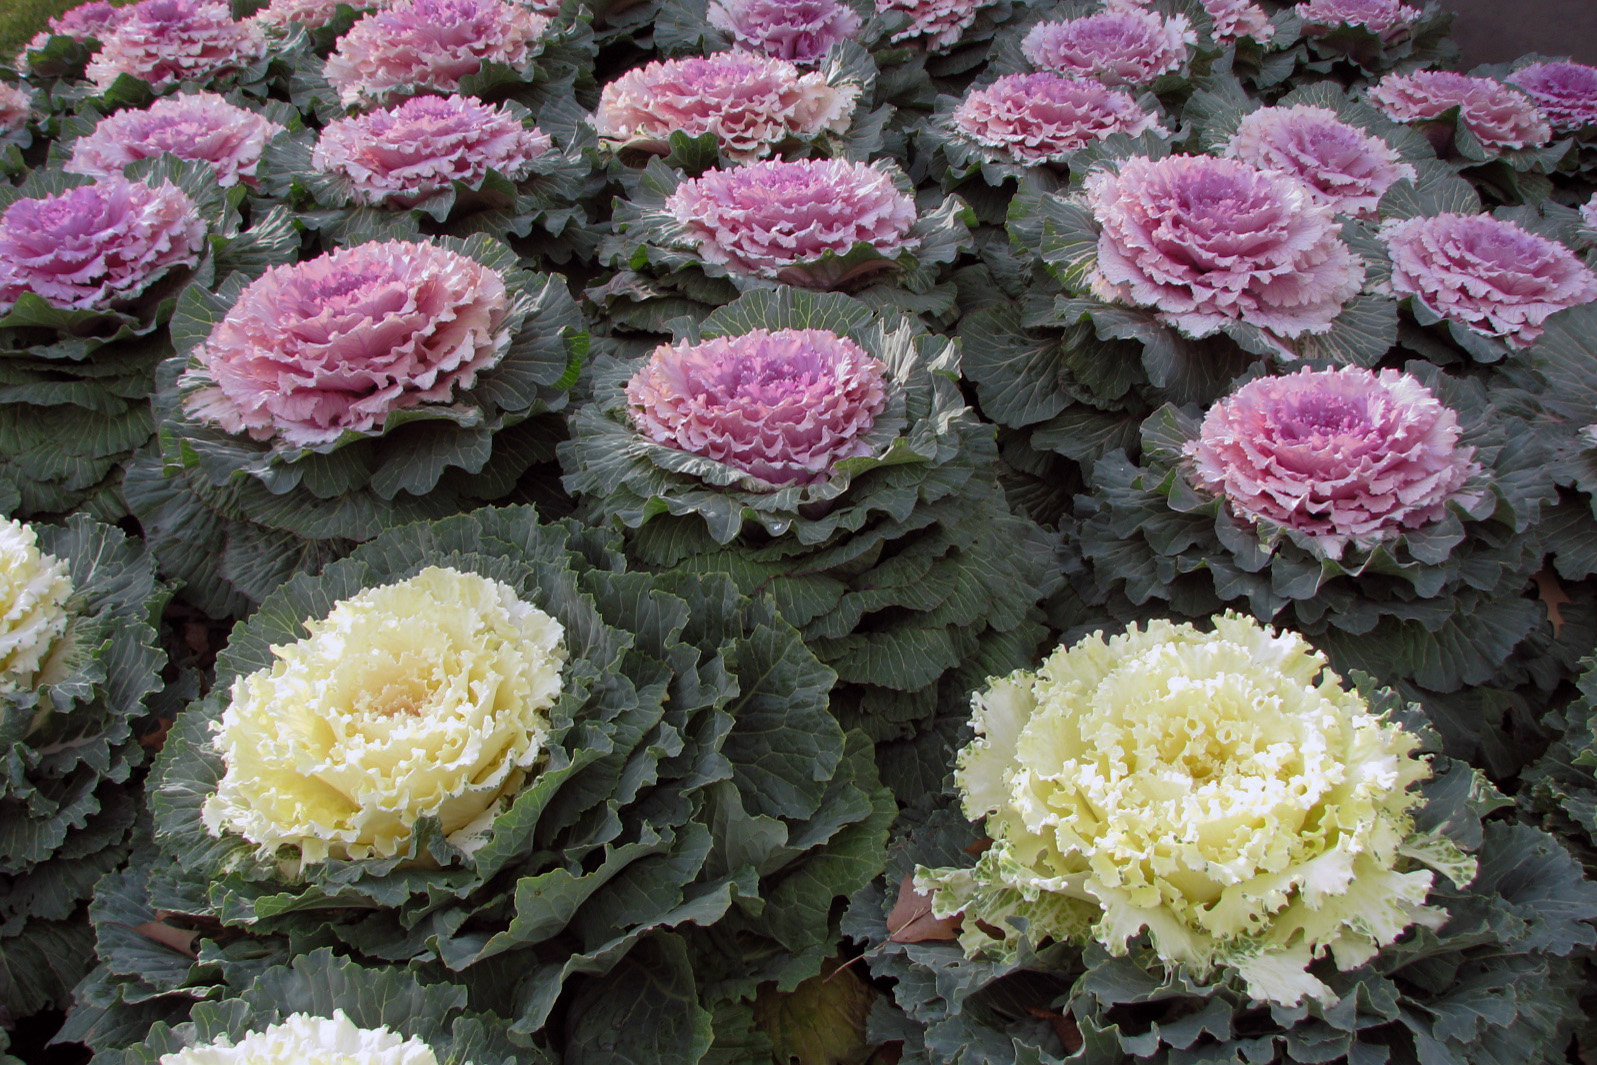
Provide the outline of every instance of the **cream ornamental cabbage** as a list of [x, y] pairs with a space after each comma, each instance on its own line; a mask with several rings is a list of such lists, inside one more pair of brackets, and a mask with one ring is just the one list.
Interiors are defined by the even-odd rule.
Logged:
[[1107, 640], [1099, 632], [1055, 653], [1038, 669], [999, 678], [973, 699], [975, 739], [959, 753], [955, 776], [968, 818], [985, 818], [992, 844], [972, 868], [917, 869], [915, 882], [940, 918], [963, 913], [961, 943], [967, 954], [1016, 955], [1022, 918], [1030, 941], [1095, 939], [1117, 955], [1145, 928], [1161, 961], [1203, 979], [1217, 966], [1236, 970], [1253, 999], [1295, 1005], [1305, 996], [1334, 1003], [1335, 993], [1306, 969], [1329, 950], [1342, 970], [1360, 965], [1414, 924], [1441, 927], [1446, 911], [1424, 905], [1436, 869], [1459, 885], [1473, 878], [1475, 862], [1445, 838], [1419, 835], [1409, 814], [1422, 799], [1410, 787], [1430, 774], [1413, 735], [1370, 711], [1362, 695], [1344, 689], [1324, 658], [1294, 633], [1278, 634], [1230, 612], [1215, 618], [1213, 633], [1159, 619]]
[[234, 1045], [225, 1036], [216, 1042], [161, 1055], [158, 1065], [439, 1065], [432, 1047], [415, 1037], [406, 1038], [386, 1027], [371, 1029], [357, 1027], [340, 1008], [329, 1018], [296, 1013], [259, 1031], [249, 1032]]
[[32, 528], [16, 520], [0, 520], [0, 697], [31, 686], [47, 654], [70, 622], [66, 604], [72, 592], [67, 563], [38, 551], [36, 534]]
[[563, 626], [501, 582], [448, 568], [429, 567], [408, 580], [366, 590], [336, 604], [325, 619], [306, 621], [309, 637], [273, 649], [274, 665], [236, 679], [212, 740], [227, 769], [202, 811], [209, 832], [236, 831], [271, 858], [284, 846], [298, 849], [300, 862], [392, 857], [407, 851], [417, 820], [436, 817], [453, 845], [469, 854], [485, 841], [487, 828], [541, 756], [549, 728], [547, 711], [560, 694], [566, 653]]

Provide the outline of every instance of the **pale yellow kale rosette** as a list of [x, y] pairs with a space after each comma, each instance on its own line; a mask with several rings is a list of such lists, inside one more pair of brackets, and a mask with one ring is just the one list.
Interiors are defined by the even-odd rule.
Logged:
[[308, 637], [273, 649], [273, 664], [234, 680], [229, 704], [214, 728], [213, 744], [227, 766], [215, 792], [203, 805], [203, 823], [214, 836], [232, 830], [256, 845], [263, 859], [295, 852], [301, 865], [341, 859], [390, 858], [407, 854], [418, 821], [434, 817], [450, 843], [467, 855], [483, 844], [491, 821], [516, 793], [542, 754], [549, 728], [548, 711], [560, 694], [565, 653], [563, 626], [500, 581], [435, 565], [396, 583], [368, 589], [337, 603], [324, 619], [306, 621]]
[[1248, 617], [1216, 616], [1212, 632], [1159, 620], [1105, 640], [1100, 632], [1053, 653], [1038, 670], [996, 679], [973, 699], [975, 740], [960, 752], [955, 775], [966, 817], [985, 820], [992, 843], [972, 868], [916, 869], [915, 887], [930, 894], [936, 917], [962, 916], [961, 944], [967, 953], [1014, 957], [1023, 934], [1030, 943], [1095, 940], [1121, 955], [1141, 932], [1164, 965], [1203, 980], [1219, 968], [1236, 972], [1253, 999], [1290, 1006], [1307, 997], [1333, 1003], [1337, 997], [1308, 967], [1328, 952], [1343, 971], [1362, 964], [1413, 926], [1441, 927], [1448, 914], [1425, 901], [1438, 871], [1460, 886], [1474, 877], [1476, 863], [1449, 840], [1416, 832], [1411, 812], [1423, 801], [1414, 785], [1431, 774], [1415, 736], [1371, 710], [1298, 635], [1264, 629]]
[[235, 1042], [224, 1037], [212, 1042], [161, 1055], [158, 1065], [342, 1065], [439, 1065], [434, 1049], [417, 1037], [406, 1037], [386, 1027], [371, 1029], [359, 1027], [339, 1008], [328, 1018], [296, 1013], [258, 1031], [249, 1032]]
[[35, 531], [19, 521], [0, 519], [0, 698], [32, 686], [49, 653], [68, 626], [67, 602], [72, 592], [67, 563], [39, 550]]

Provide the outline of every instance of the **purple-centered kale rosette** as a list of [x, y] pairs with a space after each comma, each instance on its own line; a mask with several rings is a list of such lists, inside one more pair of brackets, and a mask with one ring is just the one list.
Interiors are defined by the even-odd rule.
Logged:
[[[1045, 71], [1004, 75], [991, 82], [970, 87], [962, 97], [939, 96], [934, 113], [916, 128], [917, 169], [928, 168], [946, 193], [958, 194], [979, 222], [973, 230], [978, 262], [961, 267], [955, 275], [961, 308], [967, 316], [989, 306], [1010, 308], [1052, 285], [1030, 253], [1013, 248], [1005, 224], [1018, 189], [1032, 197], [1061, 188], [1074, 168], [1082, 169], [1106, 150], [1129, 155], [1144, 138], [1153, 145], [1169, 139], [1157, 99], [1088, 80]], [[1051, 381], [1037, 386], [1043, 392], [1052, 387]], [[981, 345], [991, 334], [972, 342]]]
[[261, 26], [250, 20], [236, 18], [226, 0], [142, 0], [116, 9], [85, 41], [99, 45], [76, 78], [69, 62], [73, 48], [83, 46], [63, 36], [50, 37], [42, 50], [25, 52], [27, 65], [43, 74], [56, 107], [75, 107], [85, 100], [97, 103], [105, 110], [146, 104], [153, 98], [186, 88], [224, 90], [236, 88], [257, 97], [267, 97], [273, 82], [285, 81], [292, 66], [292, 59], [305, 42], [302, 34], [283, 41], [269, 41]]
[[1109, 138], [1169, 137], [1156, 99], [1092, 80], [1049, 71], [1004, 75], [987, 84], [973, 86], [961, 97], [941, 96], [935, 114], [917, 130], [920, 149], [932, 157], [929, 164], [947, 192], [957, 192], [969, 200], [983, 223], [1003, 227], [1016, 184], [1029, 182], [1047, 192], [1062, 186], [1078, 153]]
[[585, 357], [588, 332], [561, 276], [527, 272], [510, 249], [484, 236], [464, 240], [368, 242], [272, 269], [253, 281], [234, 276], [213, 294], [196, 285], [185, 293], [173, 322], [178, 354], [161, 365], [156, 403], [160, 450], [143, 453], [128, 473], [129, 503], [165, 567], [188, 582], [184, 594], [216, 618], [240, 614], [298, 568], [313, 569], [393, 524], [454, 513], [511, 494], [534, 465], [549, 461], [562, 426], [550, 413], [563, 407]]
[[[324, 61], [357, 20], [380, 9], [392, 6], [391, 0], [266, 0], [249, 19], [264, 31], [270, 47], [291, 40], [301, 30], [308, 36], [310, 50]], [[550, 16], [558, 11], [559, 3], [528, 2], [521, 5], [541, 15]]]
[[215, 171], [214, 184], [225, 190], [240, 185], [251, 192], [260, 188], [262, 158], [271, 142], [301, 125], [299, 114], [280, 101], [252, 102], [236, 92], [231, 98], [210, 92], [187, 92], [159, 98], [141, 108], [128, 108], [105, 114], [90, 105], [62, 122], [61, 138], [53, 145], [53, 158], [64, 171], [96, 178], [121, 176], [129, 165], [145, 159], [169, 155], [181, 160], [207, 164]]
[[1307, 634], [1340, 670], [1361, 670], [1425, 703], [1451, 752], [1486, 759], [1497, 773], [1511, 772], [1534, 741], [1474, 706], [1486, 687], [1509, 690], [1539, 679], [1514, 655], [1544, 624], [1542, 608], [1525, 594], [1544, 557], [1537, 524], [1554, 497], [1550, 442], [1538, 441], [1511, 389], [1449, 378], [1416, 361], [1406, 371], [1338, 367], [1255, 377], [1207, 409], [1166, 407], [1143, 423], [1140, 461], [1114, 451], [1094, 465], [1090, 494], [1078, 498], [1082, 549], [1099, 596], [1116, 616], [1206, 616], [1228, 605]]
[[863, 47], [884, 69], [883, 93], [896, 102], [918, 102], [934, 84], [964, 81], [986, 60], [996, 32], [1030, 6], [1024, 0], [776, 0], [666, 0], [657, 6], [651, 42], [664, 55], [693, 54], [730, 49], [763, 54], [806, 68], [816, 68], [840, 52]]
[[1310, 76], [1331, 74], [1345, 84], [1373, 78], [1390, 71], [1407, 72], [1449, 66], [1458, 59], [1458, 47], [1449, 35], [1453, 16], [1439, 0], [1421, 0], [1417, 6], [1404, 0], [1300, 0], [1276, 18], [1286, 52], [1277, 62], [1286, 68], [1277, 72], [1281, 79], [1293, 74], [1292, 65]]
[[1472, 191], [1456, 182], [1414, 196], [1398, 195], [1389, 198], [1374, 242], [1364, 245], [1373, 286], [1397, 298], [1404, 312], [1399, 334], [1401, 346], [1441, 365], [1465, 359], [1483, 364], [1502, 363], [1509, 373], [1517, 363], [1532, 362], [1542, 334], [1567, 313], [1597, 302], [1597, 273], [1571, 250], [1583, 243], [1574, 212], [1551, 204], [1541, 208], [1501, 208], [1486, 214]]
[[415, 96], [461, 94], [494, 103], [512, 99], [535, 112], [551, 100], [569, 100], [575, 93], [591, 89], [595, 49], [586, 11], [571, 3], [555, 9], [507, 0], [395, 0], [361, 17], [342, 35], [326, 61], [311, 53], [304, 56], [293, 81], [293, 100], [302, 111], [314, 111], [326, 122], [352, 112], [394, 107]]
[[999, 32], [1023, 16], [1032, 5], [1032, 0], [874, 0], [875, 13], [886, 32], [870, 34], [872, 50], [884, 65], [893, 64], [901, 67], [893, 80], [905, 90], [928, 74], [934, 85], [942, 80], [962, 81], [991, 56]]
[[[1262, 11], [1244, 4], [1205, 3], [1200, 0], [1071, 0], [1034, 8], [1027, 16], [1004, 30], [986, 76], [977, 79], [979, 83], [1014, 74], [1048, 72], [1070, 79], [1091, 81], [1138, 95], [1154, 96], [1177, 110], [1196, 84], [1212, 72], [1257, 68], [1262, 55], [1260, 38], [1273, 39], [1272, 25]], [[1239, 57], [1238, 43], [1244, 37], [1249, 43]]]
[[[155, 832], [137, 860], [102, 890], [95, 914], [102, 966], [85, 985], [74, 1032], [96, 1044], [136, 1040], [153, 1018], [186, 1016], [194, 999], [237, 995], [265, 964], [285, 964], [316, 942], [364, 963], [394, 962], [465, 987], [473, 1006], [504, 1016], [533, 1059], [572, 1060], [636, 1042], [635, 1060], [665, 1064], [696, 1060], [711, 1032], [728, 1038], [761, 984], [790, 988], [816, 974], [835, 949], [842, 901], [879, 870], [894, 801], [878, 780], [868, 739], [842, 729], [827, 705], [834, 678], [766, 598], [745, 598], [725, 575], [632, 571], [617, 533], [572, 521], [542, 523], [531, 506], [493, 508], [388, 530], [320, 572], [285, 581], [231, 634], [209, 693], [179, 714], [148, 781]], [[178, 932], [179, 949], [152, 942], [134, 930], [155, 920]]]
[[1531, 55], [1504, 66], [1491, 66], [1479, 69], [1477, 73], [1493, 75], [1527, 93], [1550, 127], [1555, 138], [1573, 140], [1575, 145], [1574, 176], [1585, 187], [1590, 187], [1592, 172], [1597, 169], [1597, 66]]
[[5, 57], [28, 82], [45, 93], [64, 80], [82, 77], [87, 62], [99, 48], [101, 42], [125, 16], [125, 8], [112, 6], [107, 0], [85, 0], [48, 19], [45, 25], [14, 58]]
[[298, 206], [298, 218], [336, 244], [359, 243], [377, 234], [416, 239], [424, 234], [466, 236], [479, 233], [525, 240], [536, 233], [533, 243], [542, 254], [563, 262], [579, 251], [591, 252], [595, 238], [580, 205], [588, 172], [573, 143], [560, 147], [526, 109], [512, 101], [492, 105], [474, 97], [456, 95], [412, 97], [398, 104], [332, 120], [318, 132], [308, 131], [275, 144], [266, 164], [266, 191]]
[[[1581, 958], [1593, 943], [1597, 891], [1557, 840], [1500, 812], [1511, 804], [1468, 765], [1444, 757], [1420, 707], [1358, 675], [1348, 684], [1304, 637], [1229, 612], [1198, 626], [1158, 620], [1062, 645], [1039, 664], [988, 681], [972, 696], [971, 737], [954, 761], [953, 786], [901, 820], [883, 880], [855, 897], [844, 930], [866, 945], [865, 963], [892, 991], [870, 1014], [871, 1041], [903, 1040], [903, 1063], [993, 1065], [1127, 1062], [1379, 1060], [1449, 1062], [1558, 1058], [1580, 1019]], [[1455, 1020], [1489, 1009], [1491, 1023]]]
[[821, 69], [802, 69], [795, 63], [758, 52], [735, 50], [649, 62], [627, 71], [603, 86], [597, 108], [587, 119], [614, 171], [630, 185], [636, 184], [628, 169], [662, 156], [669, 165], [698, 173], [710, 166], [811, 155], [834, 156], [850, 150], [863, 156], [879, 145], [881, 115], [868, 120], [869, 91], [875, 73], [867, 58], [852, 52], [836, 57]]
[[1188, 103], [1182, 116], [1193, 124], [1199, 145], [1208, 153], [1294, 177], [1307, 187], [1312, 200], [1335, 214], [1366, 221], [1380, 216], [1383, 197], [1401, 183], [1416, 184], [1423, 175], [1440, 176], [1432, 146], [1423, 135], [1397, 122], [1367, 102], [1353, 98], [1335, 86], [1317, 82], [1294, 90], [1267, 106], [1252, 98], [1235, 79], [1212, 78]]
[[676, 0], [659, 5], [653, 19], [653, 45], [661, 56], [699, 55], [732, 49], [761, 54], [807, 69], [822, 67], [834, 48], [869, 37], [866, 25], [869, 8], [862, 3], [837, 0]]
[[1530, 94], [1515, 85], [1490, 78], [1439, 70], [1420, 70], [1405, 74], [1391, 73], [1365, 91], [1366, 99], [1393, 120], [1408, 124], [1426, 135], [1440, 157], [1472, 181], [1488, 197], [1500, 203], [1533, 203], [1546, 199], [1553, 190], [1552, 178], [1572, 156], [1572, 143], [1567, 135], [1556, 139], [1551, 125]]
[[742, 292], [791, 286], [812, 291], [851, 293], [876, 306], [898, 307], [944, 319], [953, 315], [955, 292], [942, 276], [970, 244], [969, 211], [956, 196], [923, 210], [905, 173], [890, 161], [868, 164], [845, 159], [765, 160], [711, 170], [686, 179], [659, 161], [649, 163], [629, 200], [617, 201], [613, 234], [600, 243], [599, 260], [618, 272], [587, 293], [620, 327], [664, 333], [671, 319], [685, 313], [701, 314], [732, 301]]
[[846, 722], [863, 728], [878, 742], [918, 737], [924, 742], [883, 762], [898, 787], [918, 773], [935, 785], [950, 692], [1030, 654], [1043, 635], [1035, 605], [1063, 576], [1051, 541], [1035, 524], [1011, 515], [995, 480], [994, 439], [959, 396], [957, 345], [895, 314], [878, 315], [851, 298], [788, 290], [749, 293], [640, 359], [597, 359], [590, 399], [571, 415], [572, 438], [560, 451], [568, 488], [589, 520], [626, 528], [629, 552], [646, 566], [729, 572], [745, 589], [769, 591], [812, 649], [842, 678], [834, 700]]
[[150, 397], [156, 364], [170, 352], [165, 325], [185, 284], [207, 285], [248, 262], [261, 263], [290, 252], [291, 222], [281, 211], [259, 219], [253, 231], [242, 233], [236, 205], [243, 192], [219, 189], [209, 166], [170, 159], [142, 161], [128, 171], [92, 177], [44, 169], [34, 170], [20, 186], [0, 186], [0, 457], [0, 512], [43, 516], [85, 509], [111, 521], [126, 513], [120, 490], [123, 462], [152, 435]]
[[156, 579], [154, 559], [142, 544], [79, 513], [60, 526], [0, 520], [0, 803], [0, 947], [7, 961], [0, 969], [0, 1020], [7, 1029], [41, 1010], [65, 1008], [77, 981], [95, 964], [94, 940], [84, 909], [99, 878], [124, 862], [140, 805], [135, 773], [146, 755], [141, 741], [151, 729], [166, 660], [155, 628], [171, 590]]
[[1062, 321], [1093, 318], [1101, 335], [1132, 335], [1145, 343], [1144, 368], [1153, 384], [1155, 371], [1168, 375], [1164, 351], [1188, 342], [1223, 337], [1242, 352], [1297, 357], [1317, 353], [1313, 338], [1325, 338], [1363, 285], [1364, 265], [1342, 239], [1332, 211], [1295, 179], [1233, 159], [1185, 155], [1129, 157], [1087, 174], [1079, 197], [1050, 196], [1044, 203], [1042, 257], [1071, 296], [1090, 298], [1083, 306], [1066, 300], [1057, 310]]

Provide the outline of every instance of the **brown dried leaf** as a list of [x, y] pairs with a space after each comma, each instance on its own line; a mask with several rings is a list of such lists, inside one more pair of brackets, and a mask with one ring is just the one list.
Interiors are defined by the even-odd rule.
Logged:
[[156, 717], [153, 726], [146, 732], [139, 736], [138, 742], [143, 748], [154, 751], [161, 750], [175, 720], [169, 717]]
[[1071, 1017], [1063, 1014], [1031, 1006], [1028, 1011], [1031, 1015], [1048, 1021], [1068, 1053], [1073, 1054], [1083, 1047], [1084, 1040], [1076, 1024]]
[[1562, 614], [1561, 607], [1572, 602], [1554, 573], [1548, 569], [1544, 569], [1535, 575], [1539, 596], [1546, 609], [1555, 639], [1560, 636], [1565, 620]]
[[192, 944], [200, 933], [196, 931], [182, 929], [169, 925], [159, 919], [134, 926], [134, 931], [173, 950], [191, 957], [197, 957], [197, 953]]
[[932, 915], [930, 897], [913, 889], [913, 874], [906, 874], [901, 883], [896, 901], [887, 918], [887, 926], [892, 942], [905, 943], [939, 940], [951, 940], [956, 938], [960, 924], [960, 917], [937, 918]]

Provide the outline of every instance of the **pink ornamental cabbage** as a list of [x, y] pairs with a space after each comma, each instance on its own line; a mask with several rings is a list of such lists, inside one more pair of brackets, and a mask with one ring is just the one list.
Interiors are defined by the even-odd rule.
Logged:
[[265, 54], [265, 35], [256, 23], [235, 21], [225, 0], [143, 0], [121, 11], [122, 17], [102, 41], [102, 48], [86, 67], [86, 77], [100, 90], [106, 90], [123, 73], [144, 81], [158, 91], [181, 82], [199, 82], [247, 66]]
[[1583, 221], [1588, 228], [1597, 230], [1597, 194], [1580, 208], [1580, 214]]
[[47, 29], [36, 34], [25, 47], [17, 60], [17, 67], [25, 67], [27, 52], [44, 49], [52, 36], [66, 36], [78, 41], [103, 40], [121, 20], [125, 9], [113, 7], [105, 0], [92, 0], [72, 8], [60, 15], [48, 20]]
[[907, 15], [908, 23], [890, 38], [890, 43], [898, 44], [922, 39], [926, 48], [933, 50], [946, 50], [957, 44], [964, 31], [973, 25], [981, 9], [990, 4], [993, 0], [875, 0], [876, 9], [881, 15], [896, 12]]
[[724, 155], [739, 161], [768, 157], [785, 139], [846, 132], [860, 87], [854, 83], [832, 87], [820, 73], [801, 73], [791, 62], [752, 53], [737, 51], [647, 63], [631, 70], [603, 87], [598, 109], [592, 121], [600, 138], [614, 146], [667, 153], [671, 133], [680, 130], [692, 138], [713, 132]]
[[[685, 227], [704, 261], [723, 266], [733, 273], [779, 280], [804, 287], [836, 287], [855, 278], [822, 278], [795, 267], [818, 260], [827, 252], [843, 255], [862, 242], [888, 257], [919, 245], [909, 234], [917, 219], [914, 199], [899, 191], [888, 172], [866, 164], [841, 160], [762, 161], [728, 169], [712, 169], [697, 178], [684, 181], [667, 199], [663, 209]], [[880, 262], [865, 265], [871, 272], [883, 268]]]
[[1392, 289], [1399, 295], [1414, 296], [1437, 314], [1481, 334], [1502, 338], [1510, 347], [1525, 348], [1541, 335], [1546, 318], [1558, 311], [1597, 300], [1597, 277], [1562, 244], [1529, 232], [1514, 223], [1484, 215], [1446, 214], [1386, 222], [1380, 229], [1392, 258]]
[[1458, 418], [1413, 377], [1388, 368], [1376, 374], [1360, 367], [1303, 371], [1251, 381], [1208, 411], [1199, 436], [1184, 448], [1196, 485], [1225, 499], [1234, 514], [1251, 521], [1266, 520], [1308, 535], [1332, 558], [1340, 558], [1348, 543], [1367, 548], [1443, 518], [1449, 500], [1460, 499], [1466, 482], [1480, 470], [1472, 448], [1459, 446]]
[[249, 110], [235, 106], [217, 94], [204, 93], [161, 98], [143, 110], [124, 110], [103, 118], [92, 132], [76, 140], [70, 160], [63, 166], [66, 171], [97, 177], [122, 173], [124, 166], [141, 159], [169, 153], [183, 159], [208, 163], [216, 169], [219, 186], [256, 185], [256, 173], [266, 142], [285, 128]]
[[816, 329], [754, 330], [743, 335], [659, 346], [625, 387], [633, 427], [653, 442], [725, 463], [776, 486], [811, 483], [826, 478], [840, 460], [871, 454], [866, 438], [886, 404], [885, 365], [847, 337]]
[[1569, 62], [1544, 62], [1529, 65], [1511, 73], [1507, 80], [1528, 93], [1553, 130], [1559, 132], [1569, 132], [1597, 124], [1597, 67]]
[[527, 176], [534, 160], [552, 147], [551, 137], [536, 129], [529, 129], [501, 106], [485, 104], [475, 97], [417, 97], [391, 109], [335, 120], [323, 131], [312, 155], [312, 166], [319, 171], [341, 175], [351, 182], [353, 200], [368, 205], [409, 207], [458, 181], [475, 188], [492, 168], [514, 182]]
[[28, 124], [32, 113], [32, 98], [24, 89], [0, 81], [0, 136], [22, 131]]
[[1262, 171], [1235, 160], [1196, 156], [1174, 156], [1158, 161], [1140, 157], [1124, 160], [1118, 173], [1105, 170], [1088, 175], [1085, 186], [1088, 205], [1102, 228], [1091, 289], [1102, 299], [1155, 309], [1165, 321], [1191, 336], [1209, 336], [1229, 322], [1242, 321], [1286, 338], [1328, 331], [1345, 303], [1361, 290], [1364, 266], [1342, 241], [1333, 214], [1294, 178]]
[[1344, 26], [1360, 27], [1391, 42], [1408, 33], [1422, 15], [1421, 10], [1404, 4], [1399, 0], [1308, 0], [1297, 4], [1294, 10], [1306, 23], [1306, 32], [1312, 35], [1322, 35], [1332, 29]]
[[127, 15], [127, 9], [114, 7], [105, 0], [92, 0], [70, 9], [62, 14], [49, 20], [46, 38], [50, 35], [68, 36], [78, 40], [97, 39], [103, 40], [109, 31], [115, 29]]
[[324, 27], [332, 21], [340, 4], [346, 4], [357, 11], [380, 8], [390, 6], [391, 0], [270, 0], [266, 7], [254, 16], [254, 21], [266, 28], [279, 31], [287, 29], [290, 25], [299, 24], [311, 29]]
[[1416, 172], [1412, 165], [1400, 161], [1398, 153], [1379, 138], [1340, 120], [1333, 110], [1305, 105], [1266, 107], [1246, 115], [1222, 153], [1261, 169], [1282, 172], [1303, 182], [1314, 199], [1336, 212], [1357, 216], [1373, 216], [1384, 193], [1400, 180], [1416, 180]]
[[1190, 45], [1196, 44], [1196, 36], [1187, 17], [1179, 15], [1164, 20], [1152, 12], [1121, 6], [1091, 15], [1061, 21], [1043, 22], [1034, 27], [1022, 41], [1022, 53], [1036, 67], [1071, 77], [1096, 79], [1108, 85], [1147, 86], [1164, 74], [1178, 70], [1188, 59]]
[[1230, 44], [1245, 36], [1261, 44], [1268, 43], [1275, 36], [1275, 28], [1265, 11], [1250, 0], [1202, 0], [1203, 6], [1213, 24], [1213, 36], [1216, 41], [1223, 44]]
[[507, 290], [500, 275], [465, 256], [434, 245], [395, 241], [340, 249], [305, 262], [274, 267], [243, 290], [236, 303], [194, 354], [199, 366], [187, 370], [180, 384], [189, 390], [185, 403], [190, 414], [230, 431], [299, 448], [330, 443], [346, 432], [367, 433], [380, 430], [388, 413], [429, 403], [446, 404], [501, 359], [509, 344]]
[[737, 46], [803, 66], [813, 66], [824, 59], [831, 47], [853, 37], [861, 27], [862, 19], [852, 8], [838, 0], [710, 0], [707, 17], [710, 24], [730, 35]]
[[1157, 116], [1142, 109], [1130, 95], [1097, 82], [1068, 78], [1050, 72], [1005, 75], [986, 87], [972, 90], [951, 114], [952, 126], [961, 136], [984, 147], [996, 158], [1029, 166], [1063, 162], [1083, 147], [1119, 132], [1133, 137], [1157, 127]]
[[508, 0], [401, 0], [358, 21], [342, 39], [324, 66], [324, 74], [344, 105], [385, 103], [411, 89], [451, 92], [459, 88], [462, 79], [478, 72], [484, 63], [493, 62], [521, 69], [541, 50], [541, 40], [550, 20]]
[[1369, 97], [1388, 115], [1398, 122], [1421, 122], [1436, 119], [1454, 107], [1459, 108], [1461, 121], [1487, 150], [1497, 152], [1544, 144], [1551, 139], [1551, 129], [1527, 94], [1488, 78], [1472, 77], [1448, 71], [1419, 71], [1412, 74], [1390, 74], [1369, 91]]
[[52, 306], [64, 309], [106, 311], [134, 298], [168, 271], [198, 263], [207, 232], [191, 199], [170, 182], [154, 187], [115, 176], [53, 195], [16, 200], [0, 217], [0, 312], [8, 311], [24, 293], [33, 292]]

